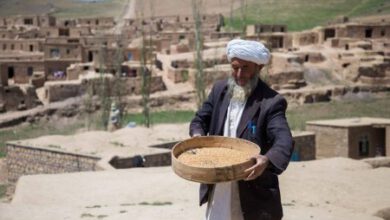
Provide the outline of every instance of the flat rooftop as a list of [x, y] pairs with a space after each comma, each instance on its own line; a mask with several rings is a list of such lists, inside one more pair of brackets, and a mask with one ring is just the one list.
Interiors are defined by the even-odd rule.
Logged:
[[386, 126], [390, 126], [390, 118], [377, 118], [365, 117], [362, 117], [358, 118], [351, 118], [337, 119], [327, 120], [309, 121], [305, 123], [308, 125], [328, 126], [337, 127], [351, 127], [372, 126], [377, 126], [381, 127]]

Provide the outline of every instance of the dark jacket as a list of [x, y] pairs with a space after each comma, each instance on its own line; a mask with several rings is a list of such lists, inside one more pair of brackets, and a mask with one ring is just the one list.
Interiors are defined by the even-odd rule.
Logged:
[[[236, 136], [254, 142], [261, 147], [261, 154], [266, 156], [270, 159], [270, 164], [263, 174], [254, 180], [250, 181], [238, 181], [241, 207], [245, 220], [280, 219], [283, 215], [278, 180], [277, 175], [281, 173], [287, 168], [293, 149], [292, 138], [290, 130], [286, 120], [285, 113], [287, 107], [287, 103], [285, 99], [275, 91], [270, 88], [263, 82], [259, 80], [256, 88], [248, 98], [238, 127]], [[223, 135], [223, 128], [231, 96], [227, 92], [228, 88], [227, 84], [227, 80], [217, 81], [210, 93], [207, 100], [203, 103], [202, 107], [196, 114], [190, 125], [190, 135], [197, 133], [204, 135]], [[213, 189], [214, 185], [201, 184], [200, 191], [200, 205], [207, 202], [210, 191]]]

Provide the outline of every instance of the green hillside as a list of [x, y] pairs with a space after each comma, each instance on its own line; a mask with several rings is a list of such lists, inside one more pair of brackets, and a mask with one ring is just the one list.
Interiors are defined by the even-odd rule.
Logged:
[[[350, 16], [383, 15], [390, 14], [390, 0], [240, 0], [247, 3], [241, 3], [241, 7], [231, 12], [232, 16], [226, 16], [226, 24], [233, 29], [240, 30], [247, 24], [259, 23], [268, 24], [287, 24], [290, 31], [297, 31], [312, 28], [316, 26], [325, 24], [329, 21], [341, 16]], [[63, 18], [94, 17], [109, 16], [115, 17], [120, 15], [124, 6], [129, 0], [0, 0], [0, 16], [6, 16], [19, 14], [24, 15], [39, 14], [51, 12], [56, 16]], [[160, 4], [159, 0], [155, 0], [156, 4]], [[183, 0], [168, 0], [171, 1], [185, 1]], [[211, 2], [217, 0], [207, 0]], [[157, 15], [161, 12], [156, 11]]]
[[329, 21], [336, 19], [337, 17], [346, 16], [353, 17], [357, 16], [380, 15], [390, 14], [390, 1], [386, 0], [251, 0], [246, 4], [241, 4], [242, 7], [232, 13], [232, 17], [227, 17], [226, 20], [227, 25], [237, 30], [241, 30], [247, 24], [261, 23], [266, 24], [288, 24], [288, 31], [298, 31], [308, 29], [325, 24]]
[[112, 16], [114, 17], [119, 16], [123, 8], [123, 7], [127, 1], [125, 0], [0, 0], [0, 16], [21, 15], [27, 15], [42, 14], [51, 12], [55, 16], [62, 18], [76, 18], [85, 17], [108, 16]]

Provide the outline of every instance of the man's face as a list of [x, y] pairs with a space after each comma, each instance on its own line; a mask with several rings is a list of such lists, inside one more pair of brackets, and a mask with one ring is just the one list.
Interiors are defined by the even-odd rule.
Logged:
[[231, 62], [232, 70], [232, 76], [237, 84], [242, 87], [246, 86], [249, 81], [258, 74], [262, 66], [252, 62], [243, 60], [238, 58], [232, 58]]

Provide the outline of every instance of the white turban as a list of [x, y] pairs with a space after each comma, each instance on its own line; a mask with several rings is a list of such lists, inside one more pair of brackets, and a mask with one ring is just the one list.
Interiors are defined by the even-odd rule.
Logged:
[[244, 40], [238, 39], [234, 39], [229, 42], [227, 46], [227, 51], [226, 51], [229, 62], [231, 62], [232, 57], [233, 58], [237, 58], [255, 63], [259, 65], [268, 63], [270, 58], [270, 53], [269, 51], [262, 43], [254, 41]]

